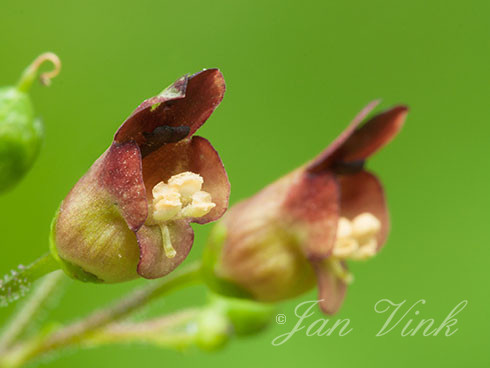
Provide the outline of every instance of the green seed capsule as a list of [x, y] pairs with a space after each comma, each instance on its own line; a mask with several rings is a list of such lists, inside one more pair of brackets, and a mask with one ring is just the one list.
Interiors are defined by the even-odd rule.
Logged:
[[49, 84], [50, 79], [58, 74], [60, 67], [60, 63], [58, 57], [50, 52], [39, 56], [24, 72], [17, 86], [6, 87], [0, 88], [0, 193], [10, 189], [18, 183], [30, 168], [37, 157], [43, 138], [43, 127], [41, 121], [34, 116], [34, 109], [28, 91], [36, 76], [39, 68], [46, 60], [54, 64], [55, 70], [41, 75], [41, 82], [45, 85]]

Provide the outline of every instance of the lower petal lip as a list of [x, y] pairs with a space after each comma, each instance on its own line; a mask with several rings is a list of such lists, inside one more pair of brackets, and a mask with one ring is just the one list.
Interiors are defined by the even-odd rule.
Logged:
[[163, 277], [175, 269], [186, 258], [192, 247], [194, 237], [194, 233], [188, 221], [181, 220], [171, 224], [170, 229], [170, 234], [176, 253], [174, 257], [170, 258], [166, 256], [162, 243], [162, 234], [159, 226], [150, 226], [144, 225], [136, 234], [140, 250], [140, 260], [138, 264], [137, 271], [139, 275], [145, 278], [151, 279]]

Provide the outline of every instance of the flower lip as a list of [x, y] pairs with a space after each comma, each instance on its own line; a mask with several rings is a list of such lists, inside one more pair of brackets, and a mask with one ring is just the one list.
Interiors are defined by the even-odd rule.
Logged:
[[365, 160], [356, 160], [358, 161], [347, 162], [339, 161], [332, 163], [332, 164], [331, 168], [338, 174], [352, 174], [357, 173], [363, 170], [365, 165]]
[[218, 68], [204, 70], [195, 74], [183, 76], [158, 95], [144, 101], [125, 121], [115, 134], [114, 141], [120, 143], [132, 140], [138, 144], [144, 156], [156, 150], [163, 144], [176, 142], [194, 134], [197, 130], [209, 117], [222, 100], [226, 89], [224, 79]]
[[[106, 159], [107, 171], [110, 175], [119, 178], [111, 181], [110, 187], [116, 184], [118, 190], [113, 193], [124, 217], [132, 231], [138, 231], [146, 220], [148, 213], [147, 209], [143, 210], [143, 203], [147, 204], [148, 183], [155, 179], [155, 175], [144, 168], [150, 165], [160, 175], [164, 174], [155, 165], [160, 162], [171, 160], [176, 161], [174, 166], [187, 165], [186, 150], [179, 150], [177, 155], [172, 154], [173, 150], [168, 153], [167, 157], [163, 157], [156, 151], [168, 152], [163, 146], [172, 143], [184, 142], [187, 138], [194, 142], [190, 137], [209, 117], [222, 100], [225, 92], [225, 86], [224, 79], [219, 69], [207, 69], [192, 75], [185, 75], [179, 79], [157, 96], [148, 99], [141, 103], [115, 134], [113, 145], [108, 152], [118, 151]], [[128, 160], [119, 160], [120, 151], [129, 151], [134, 159]], [[213, 219], [217, 217], [225, 206], [222, 202], [220, 207], [213, 212]], [[194, 221], [204, 223], [210, 216]], [[223, 167], [219, 159], [212, 160], [217, 165]], [[206, 154], [216, 156], [217, 152], [206, 152]], [[132, 196], [127, 195], [128, 190], [134, 192]]]
[[[369, 157], [392, 140], [403, 126], [406, 115], [408, 112], [408, 107], [403, 105], [399, 105], [378, 114], [374, 116], [361, 126], [360, 126], [363, 121], [380, 102], [380, 100], [375, 100], [367, 105], [354, 119], [348, 127], [335, 139], [333, 143], [314, 160], [308, 165], [307, 170], [311, 172], [320, 172], [329, 168], [336, 169], [340, 169], [339, 174], [354, 168], [362, 163]], [[361, 170], [353, 170], [354, 173]]]
[[156, 127], [151, 133], [145, 132], [142, 133], [145, 139], [144, 143], [140, 144], [140, 148], [142, 159], [159, 148], [164, 144], [169, 143], [174, 143], [179, 141], [185, 138], [189, 133], [191, 129], [187, 126], [183, 126], [173, 127], [164, 125]]
[[342, 146], [352, 135], [358, 127], [364, 120], [381, 101], [379, 100], [375, 100], [370, 103], [359, 112], [345, 130], [310, 164], [308, 166], [307, 170], [314, 172], [322, 171], [332, 164], [336, 157], [335, 156], [336, 153]]

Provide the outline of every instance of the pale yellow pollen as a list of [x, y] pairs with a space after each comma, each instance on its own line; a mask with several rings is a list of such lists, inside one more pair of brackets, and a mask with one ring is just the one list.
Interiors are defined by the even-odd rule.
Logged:
[[376, 253], [378, 245], [377, 236], [381, 228], [381, 222], [375, 216], [370, 213], [363, 213], [355, 217], [352, 221], [343, 217], [339, 219], [337, 231], [337, 236], [333, 251], [333, 257], [340, 259], [364, 260], [373, 257]]
[[209, 213], [216, 205], [212, 200], [211, 195], [207, 192], [201, 190], [204, 180], [200, 175], [190, 172], [185, 172], [172, 176], [167, 183], [162, 181], [155, 185], [152, 190], [153, 200], [150, 206], [150, 215], [148, 219], [148, 224], [158, 224], [161, 230], [163, 246], [167, 257], [172, 259], [176, 254], [176, 250], [172, 247], [170, 232], [167, 226], [168, 222], [181, 219], [202, 217]]
[[210, 212], [212, 208], [213, 208], [217, 205], [213, 202], [210, 194], [204, 191], [198, 191], [192, 195], [192, 202], [188, 205], [182, 210], [182, 215], [185, 217], [195, 217], [193, 218], [201, 217], [205, 215]]
[[377, 243], [376, 239], [372, 239], [365, 243], [358, 249], [358, 251], [353, 253], [350, 257], [354, 260], [365, 260], [371, 258], [376, 254], [377, 248]]
[[337, 235], [338, 238], [344, 238], [351, 237], [352, 233], [352, 227], [351, 223], [348, 219], [341, 217], [339, 220], [338, 224]]
[[181, 197], [180, 193], [166, 184], [165, 185], [162, 181], [153, 188], [153, 194], [154, 198], [153, 203], [153, 217], [154, 221], [159, 222], [164, 222], [176, 217], [180, 212], [182, 208]]
[[203, 182], [203, 178], [199, 175], [191, 172], [184, 172], [177, 175], [172, 176], [168, 181], [168, 185], [177, 189], [182, 196], [184, 202], [187, 202], [191, 200], [193, 194], [201, 190]]
[[358, 243], [355, 239], [351, 238], [340, 238], [336, 240], [336, 241], [333, 252], [333, 255], [339, 258], [349, 258], [349, 257], [357, 252], [359, 248], [359, 244]]
[[352, 220], [352, 224], [353, 236], [362, 242], [364, 240], [369, 240], [377, 235], [381, 228], [381, 224], [379, 220], [373, 215], [369, 213], [364, 213], [357, 216]]

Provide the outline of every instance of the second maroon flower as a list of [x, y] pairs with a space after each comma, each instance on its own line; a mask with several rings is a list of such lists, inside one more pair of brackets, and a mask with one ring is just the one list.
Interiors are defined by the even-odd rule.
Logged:
[[320, 307], [327, 313], [335, 313], [343, 301], [347, 285], [351, 279], [346, 267], [346, 260], [367, 259], [375, 255], [385, 242], [389, 228], [388, 212], [382, 186], [375, 175], [364, 169], [365, 160], [392, 139], [403, 125], [407, 111], [406, 106], [398, 106], [376, 115], [359, 128], [361, 123], [378, 103], [374, 102], [368, 105], [333, 143], [313, 161], [295, 170], [248, 199], [232, 207], [218, 224], [207, 253], [208, 280], [218, 291], [236, 294], [246, 295], [260, 301], [278, 301], [296, 296], [310, 289], [317, 282], [319, 289]]

